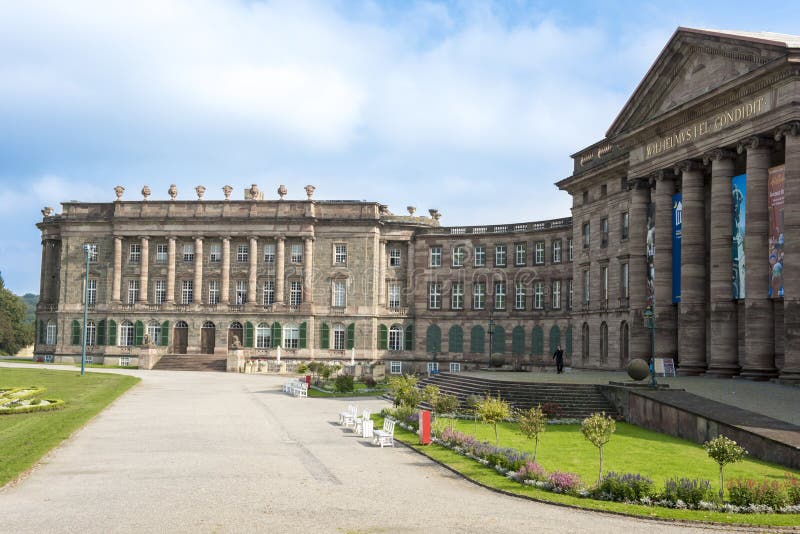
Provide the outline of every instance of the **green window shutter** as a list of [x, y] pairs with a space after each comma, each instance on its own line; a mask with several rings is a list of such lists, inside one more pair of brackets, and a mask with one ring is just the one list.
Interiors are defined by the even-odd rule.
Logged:
[[561, 344], [560, 335], [560, 330], [558, 326], [554, 325], [550, 331], [549, 343], [550, 345], [549, 354], [554, 354], [557, 348]]
[[72, 320], [72, 326], [71, 345], [81, 345], [81, 324], [76, 320]]
[[494, 329], [493, 341], [492, 354], [505, 354], [505, 331], [503, 327], [499, 326], [495, 326]]
[[305, 349], [307, 345], [307, 322], [302, 322], [299, 326], [299, 333], [298, 348]]
[[143, 321], [137, 320], [134, 325], [134, 346], [141, 346], [143, 342], [144, 334], [144, 326]]
[[39, 320], [39, 331], [38, 333], [39, 343], [44, 343], [46, 339], [45, 334], [46, 328], [45, 323], [43, 320]]
[[106, 320], [102, 320], [98, 322], [97, 335], [97, 345], [102, 346], [106, 345]]
[[272, 347], [280, 347], [282, 340], [282, 330], [281, 326], [279, 322], [274, 322], [272, 325]]
[[568, 326], [565, 333], [565, 352], [567, 356], [572, 356], [572, 327]]
[[413, 325], [406, 326], [405, 334], [405, 338], [404, 351], [414, 351], [414, 334]]
[[354, 348], [355, 342], [355, 323], [351, 323], [347, 326], [346, 333], [346, 349], [349, 350]]
[[248, 321], [244, 326], [244, 346], [248, 348], [252, 348], [254, 344], [254, 327], [252, 323]]
[[525, 348], [525, 334], [523, 326], [516, 326], [512, 331], [512, 353], [515, 355], [523, 355]]
[[320, 349], [328, 349], [330, 345], [330, 329], [328, 325], [323, 322], [321, 326], [320, 341]]
[[441, 351], [441, 330], [439, 326], [434, 324], [429, 326], [426, 333], [426, 352], [431, 353], [437, 352], [437, 353]]
[[117, 326], [115, 320], [109, 320], [108, 331], [108, 345], [112, 346], [117, 344]]
[[161, 324], [160, 333], [160, 346], [168, 346], [169, 342], [169, 321], [165, 321]]
[[459, 326], [453, 326], [449, 329], [448, 336], [448, 352], [453, 353], [463, 353], [463, 329]]
[[470, 352], [479, 354], [483, 354], [485, 351], [485, 334], [484, 329], [480, 326], [477, 325], [472, 327], [471, 331], [470, 346]]
[[532, 330], [532, 335], [531, 354], [534, 355], [539, 356], [543, 355], [544, 350], [543, 331], [541, 327], [535, 326]]
[[379, 327], [379, 339], [378, 337], [379, 350], [386, 350], [388, 346], [388, 330], [386, 326], [381, 324]]

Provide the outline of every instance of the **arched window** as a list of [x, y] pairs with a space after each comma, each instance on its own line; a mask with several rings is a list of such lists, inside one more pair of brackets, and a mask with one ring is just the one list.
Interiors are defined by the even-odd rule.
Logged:
[[401, 326], [397, 325], [392, 325], [388, 333], [388, 350], [393, 351], [398, 351], [402, 350], [403, 344], [403, 330]]
[[622, 321], [620, 327], [620, 345], [619, 343], [620, 350], [620, 368], [625, 368], [628, 362], [629, 358], [629, 327], [627, 321]]
[[471, 331], [470, 342], [470, 352], [472, 353], [483, 354], [485, 351], [485, 334], [484, 330], [481, 326], [477, 325], [472, 327]]
[[[235, 321], [231, 323], [229, 328], [232, 329], [243, 329], [243, 327], [241, 323], [237, 321]], [[178, 325], [175, 326], [178, 327]]]
[[531, 349], [531, 355], [541, 356], [543, 355], [544, 349], [543, 330], [540, 326], [536, 326], [532, 328]]
[[130, 321], [126, 320], [120, 323], [119, 330], [119, 346], [133, 346], [134, 342], [134, 325]]
[[524, 327], [520, 326], [515, 326], [512, 331], [512, 354], [517, 355], [515, 356], [522, 355], [525, 351], [525, 336]]
[[589, 327], [588, 323], [583, 323], [582, 328], [582, 336], [581, 340], [582, 346], [582, 351], [581, 358], [583, 362], [587, 362], [589, 358], [590, 343], [589, 334]]
[[506, 346], [505, 332], [504, 328], [501, 326], [495, 326], [492, 344], [492, 354], [505, 354], [505, 344]]
[[202, 328], [209, 328], [213, 329], [215, 328], [215, 324], [211, 321], [205, 321], [202, 326]]
[[297, 349], [299, 345], [300, 334], [298, 325], [288, 324], [283, 327], [283, 347], [287, 349]]
[[257, 324], [256, 331], [256, 348], [264, 349], [271, 348], [271, 325], [267, 323], [262, 323]]
[[87, 322], [86, 329], [86, 346], [95, 346], [97, 341], [97, 329], [96, 325], [94, 321], [91, 320]]
[[428, 327], [426, 334], [426, 352], [431, 353], [437, 353], [441, 351], [441, 328], [437, 325], [433, 324]]
[[600, 363], [603, 364], [607, 363], [608, 357], [608, 328], [606, 322], [602, 322], [600, 328]]
[[554, 354], [557, 349], [557, 347], [561, 345], [560, 329], [557, 325], [553, 325], [550, 330], [549, 337], [549, 353], [550, 355]]
[[346, 330], [344, 324], [338, 323], [340, 324], [334, 324], [332, 329], [333, 335], [333, 350], [345, 350], [345, 344]]
[[572, 356], [573, 350], [573, 331], [572, 326], [568, 326], [565, 333], [565, 344], [564, 348], [566, 356]]
[[448, 352], [453, 353], [463, 353], [463, 330], [460, 326], [456, 325], [450, 328], [448, 334]]
[[161, 345], [161, 326], [157, 320], [151, 320], [147, 325], [147, 335], [149, 336], [150, 342], [154, 345]]
[[46, 332], [46, 345], [55, 345], [57, 341], [57, 325], [52, 319], [47, 321]]

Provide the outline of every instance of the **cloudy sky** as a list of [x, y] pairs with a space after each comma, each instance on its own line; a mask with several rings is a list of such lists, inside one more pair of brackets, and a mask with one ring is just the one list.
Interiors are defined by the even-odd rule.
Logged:
[[315, 184], [317, 199], [362, 199], [386, 203], [397, 214], [410, 205], [441, 210], [444, 225], [519, 222], [568, 216], [570, 200], [551, 185], [571, 172], [571, 154], [600, 138], [677, 26], [798, 33], [800, 26], [800, 2], [666, 2], [525, 1], [497, 2], [161, 0], [118, 2], [111, 0], [0, 0], [0, 267], [7, 286], [18, 293], [39, 292], [40, 240], [34, 224], [41, 219], [40, 208], [69, 200], [112, 201], [115, 184], [126, 187], [125, 199], [138, 199], [143, 184], [152, 187], [154, 199], [166, 199], [170, 182], [178, 185], [180, 198], [192, 198], [194, 185], [206, 185], [206, 199], [222, 198], [221, 186], [231, 184], [238, 192], [254, 182], [272, 198], [279, 183], [288, 186], [289, 198], [303, 198], [302, 186]]

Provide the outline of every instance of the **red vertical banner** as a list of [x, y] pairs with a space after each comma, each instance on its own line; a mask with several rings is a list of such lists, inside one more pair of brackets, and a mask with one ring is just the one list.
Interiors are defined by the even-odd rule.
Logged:
[[768, 169], [768, 209], [769, 231], [769, 284], [768, 297], [773, 298], [782, 298], [784, 294], [783, 280], [784, 248], [784, 200], [785, 164]]

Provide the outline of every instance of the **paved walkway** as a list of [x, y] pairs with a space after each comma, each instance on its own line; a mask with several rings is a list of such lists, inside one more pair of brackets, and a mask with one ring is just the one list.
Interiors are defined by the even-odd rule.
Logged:
[[[465, 481], [405, 447], [381, 450], [343, 430], [334, 422], [348, 401], [340, 399], [296, 399], [283, 395], [278, 388], [284, 378], [256, 375], [155, 371], [129, 371], [144, 380], [49, 455], [20, 483], [0, 489], [0, 530], [13, 533], [208, 532], [526, 532], [709, 532], [715, 529], [673, 525], [562, 508], [496, 494]], [[378, 410], [386, 403], [373, 399], [358, 403]]]

